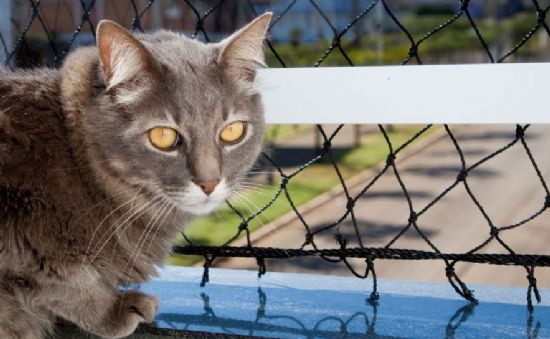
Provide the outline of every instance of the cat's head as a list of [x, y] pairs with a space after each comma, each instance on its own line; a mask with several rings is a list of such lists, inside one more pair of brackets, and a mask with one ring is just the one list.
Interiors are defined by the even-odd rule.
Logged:
[[88, 134], [87, 139], [95, 148], [98, 164], [126, 184], [143, 191], [148, 191], [158, 195], [158, 199], [167, 198], [182, 211], [196, 215], [211, 212], [229, 197], [238, 182], [252, 166], [260, 151], [264, 126], [263, 107], [254, 83], [257, 67], [264, 64], [262, 47], [272, 13], [266, 13], [229, 37], [218, 43], [206, 44], [172, 32], [162, 31], [152, 34], [133, 35], [119, 25], [109, 21], [102, 21], [97, 28], [97, 51], [99, 55], [98, 75], [96, 79], [93, 114], [87, 114], [84, 122]]

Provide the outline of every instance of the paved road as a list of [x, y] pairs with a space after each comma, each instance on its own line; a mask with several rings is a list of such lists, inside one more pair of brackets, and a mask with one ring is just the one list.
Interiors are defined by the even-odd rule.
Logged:
[[[474, 170], [468, 177], [471, 188], [497, 226], [511, 224], [531, 215], [542, 206], [545, 195], [523, 148], [519, 144]], [[419, 226], [443, 252], [466, 252], [488, 237], [489, 229], [481, 214], [467, 194], [463, 186], [458, 186], [418, 220]], [[359, 199], [355, 209], [360, 230], [365, 246], [383, 246], [405, 226], [408, 216], [408, 208], [394, 175], [388, 171], [372, 189], [369, 194]], [[411, 194], [415, 210], [420, 210], [455, 180], [461, 165], [450, 139], [446, 138], [431, 145], [418, 154], [397, 164], [403, 179]], [[515, 131], [514, 126], [499, 126], [471, 126], [461, 127], [457, 135], [466, 157], [467, 163], [471, 164], [513, 139]], [[550, 213], [548, 210], [535, 220], [517, 229], [502, 233], [502, 237], [517, 253], [534, 254], [550, 254]], [[472, 283], [526, 286], [525, 272], [523, 268], [477, 264], [457, 264], [457, 272], [464, 281]], [[377, 273], [381, 278], [445, 281], [444, 266], [441, 262], [380, 261], [376, 262]], [[349, 275], [348, 270], [341, 264], [329, 264], [315, 257], [289, 260], [267, 260], [268, 270], [277, 271]], [[547, 181], [550, 181], [550, 125], [531, 126], [528, 132], [528, 142]], [[304, 227], [296, 221], [256, 243], [257, 246], [298, 247], [304, 241]], [[318, 229], [332, 222], [345, 211], [345, 199], [341, 196], [305, 215], [308, 223]], [[430, 249], [411, 228], [393, 247], [427, 250]], [[217, 266], [236, 268], [255, 269], [255, 261], [237, 258], [221, 262]], [[321, 247], [332, 248], [336, 246], [332, 231], [317, 235], [316, 242]], [[540, 268], [536, 270], [539, 287], [550, 287], [550, 268]], [[353, 240], [352, 222], [347, 220], [340, 226], [340, 232]], [[489, 253], [507, 253], [501, 245], [494, 241], [482, 252]], [[352, 262], [358, 268], [365, 267], [361, 260]], [[359, 187], [351, 192], [358, 192]]]

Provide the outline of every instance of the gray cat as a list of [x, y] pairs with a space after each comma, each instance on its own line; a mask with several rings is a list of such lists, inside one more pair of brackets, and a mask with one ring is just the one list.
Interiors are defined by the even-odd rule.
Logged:
[[78, 49], [68, 56], [62, 68], [12, 72], [0, 70], [0, 338], [42, 338], [50, 331], [56, 318], [61, 317], [92, 333], [109, 339], [130, 335], [139, 323], [154, 319], [158, 303], [156, 298], [137, 291], [120, 292], [118, 286], [146, 282], [165, 261], [175, 237], [190, 217], [212, 211], [229, 196], [237, 180], [243, 177], [260, 153], [264, 122], [261, 98], [254, 85], [256, 68], [263, 63], [262, 44], [272, 15], [268, 12], [220, 43], [204, 44], [172, 32], [162, 31], [155, 34], [133, 35], [113, 22], [102, 20], [97, 29], [97, 46]]

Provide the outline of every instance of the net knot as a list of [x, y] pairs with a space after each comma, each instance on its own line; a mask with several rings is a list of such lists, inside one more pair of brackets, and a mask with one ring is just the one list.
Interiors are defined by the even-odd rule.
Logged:
[[496, 227], [492, 226], [490, 231], [490, 235], [493, 237], [497, 236], [499, 233], [499, 229]]
[[202, 30], [203, 28], [203, 22], [201, 18], [198, 18], [196, 23], [195, 26], [195, 30], [198, 31]]
[[367, 269], [367, 271], [373, 271], [374, 269], [374, 259], [370, 256], [369, 255], [366, 259]]
[[244, 221], [240, 223], [239, 227], [239, 231], [243, 231], [247, 229], [248, 225], [249, 224], [245, 221]]
[[455, 266], [446, 266], [445, 272], [448, 279], [449, 277], [449, 279], [455, 274], [454, 267]]
[[305, 245], [311, 244], [313, 241], [313, 235], [310, 233], [309, 233], [305, 235]]
[[516, 128], [516, 139], [520, 139], [524, 137], [525, 131], [520, 125], [517, 125]]
[[468, 171], [464, 169], [460, 171], [457, 176], [457, 181], [459, 181], [460, 182], [465, 180], [468, 175]]
[[408, 54], [410, 57], [415, 56], [417, 55], [418, 51], [418, 46], [416, 44], [412, 44], [410, 48]]
[[478, 302], [474, 295], [474, 290], [467, 289], [465, 285], [463, 288], [463, 293], [465, 298], [471, 302], [477, 304]]
[[390, 166], [394, 164], [396, 158], [395, 154], [391, 153], [387, 156], [386, 163], [389, 167]]
[[412, 211], [409, 216], [408, 221], [409, 223], [413, 223], [417, 221], [418, 217], [417, 213], [413, 211]]
[[546, 196], [544, 205], [546, 209], [547, 208], [550, 208], [550, 195], [549, 195], [547, 196]]
[[326, 153], [331, 149], [332, 145], [330, 140], [326, 140], [323, 144], [323, 153]]
[[133, 27], [136, 28], [137, 28], [141, 31], [143, 31], [141, 20], [138, 16], [135, 19], [134, 24], [133, 22]]
[[378, 305], [378, 301], [380, 298], [380, 296], [378, 292], [374, 291], [370, 294], [369, 300], [368, 298], [368, 303], [373, 306], [374, 306]]
[[337, 241], [341, 248], [341, 249], [345, 249], [347, 245], [347, 239], [344, 238], [341, 233], [336, 233], [335, 236], [336, 241]]
[[286, 187], [287, 183], [288, 185], [289, 177], [287, 176], [282, 176], [280, 183], [280, 185], [282, 188]]
[[353, 198], [348, 198], [348, 200], [346, 206], [347, 210], [352, 210], [355, 204], [355, 202]]
[[538, 23], [542, 23], [545, 19], [547, 12], [543, 9], [538, 9], [537, 12], [537, 21]]

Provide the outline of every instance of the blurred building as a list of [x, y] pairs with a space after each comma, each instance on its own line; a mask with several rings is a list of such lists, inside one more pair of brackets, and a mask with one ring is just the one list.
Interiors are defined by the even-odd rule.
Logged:
[[[216, 41], [229, 34], [253, 18], [256, 14], [271, 10], [277, 15], [284, 13], [271, 32], [271, 39], [278, 42], [289, 43], [313, 42], [332, 39], [336, 33], [340, 32], [363, 11], [372, 4], [372, 0], [316, 0], [314, 5], [311, 1], [301, 0], [294, 2], [287, 0], [230, 0], [222, 2], [218, 0], [191, 1], [192, 7], [184, 0], [157, 0], [148, 8], [149, 0], [120, 1], [112, 0], [40, 0], [33, 14], [32, 1], [0, 0], [4, 8], [11, 6], [11, 18], [6, 19], [6, 9], [2, 10], [3, 24], [0, 28], [0, 46], [2, 51], [10, 50], [16, 42], [15, 38], [24, 30], [29, 29], [20, 47], [26, 50], [22, 53], [28, 60], [19, 66], [39, 64], [40, 60], [31, 60], [33, 55], [44, 60], [50, 60], [56, 49], [63, 50], [71, 41], [73, 45], [94, 43], [94, 28], [99, 20], [105, 18], [113, 20], [126, 27], [131, 27], [135, 24], [146, 32], [164, 28], [187, 33], [191, 35], [196, 34], [199, 39]], [[393, 0], [388, 2], [394, 14], [401, 18], [411, 15], [451, 15], [459, 10], [460, 0]], [[532, 1], [526, 0], [489, 0], [487, 1], [472, 1], [469, 6], [470, 13], [474, 18], [487, 17], [496, 19], [512, 15], [533, 6]], [[382, 6], [378, 5], [372, 12], [352, 27], [346, 36], [354, 39], [372, 32], [378, 32], [397, 28], [387, 16]], [[139, 18], [137, 22], [132, 21], [135, 16]], [[205, 21], [198, 21], [206, 15]], [[204, 28], [206, 34], [199, 28]]]
[[[85, 43], [93, 40], [92, 27], [85, 18], [89, 17], [90, 21], [95, 24], [101, 19], [108, 19], [113, 20], [126, 27], [131, 27], [134, 23], [132, 19], [137, 16], [139, 17], [139, 25], [145, 32], [163, 28], [194, 34], [197, 29], [197, 14], [203, 16], [206, 11], [219, 2], [214, 0], [195, 1], [192, 8], [183, 1], [175, 0], [156, 0], [149, 9], [145, 10], [150, 0], [134, 0], [135, 8], [131, 1], [99, 0], [92, 1], [68, 0], [41, 0], [37, 8], [39, 16], [35, 18], [28, 32], [30, 37], [44, 34], [44, 27], [50, 33], [52, 37], [60, 41], [69, 40], [77, 29], [81, 31], [77, 37], [77, 43]], [[211, 39], [217, 38], [233, 31], [247, 19], [246, 8], [237, 1], [226, 1], [213, 11], [203, 23], [205, 30], [213, 35]], [[12, 1], [12, 19], [14, 34], [24, 29], [31, 16], [32, 7], [29, 1]], [[84, 12], [89, 12], [88, 16]]]
[[[157, 0], [148, 8], [150, 0], [118, 1], [120, 0], [40, 0], [33, 9], [33, 2], [12, 0], [0, 0], [4, 9], [2, 19], [4, 23], [12, 23], [0, 27], [0, 49], [4, 51], [0, 56], [5, 57], [16, 43], [20, 45], [17, 53], [12, 59], [20, 67], [42, 64], [47, 60], [53, 60], [55, 55], [64, 50], [70, 42], [73, 46], [94, 43], [94, 34], [95, 26], [100, 19], [109, 19], [129, 28], [136, 25], [144, 31], [152, 31], [163, 28], [186, 33], [190, 35], [196, 34], [198, 39], [216, 41], [232, 32], [254, 16], [247, 6], [243, 6], [244, 1], [226, 1], [219, 4], [219, 0], [204, 0], [190, 2], [194, 7], [181, 0]], [[197, 27], [198, 16], [203, 17], [212, 6], [217, 6], [215, 10], [208, 14], [206, 19]], [[22, 31], [26, 31], [25, 38], [18, 43], [16, 37], [21, 36]], [[206, 35], [198, 28], [204, 28]], [[137, 22], [132, 21], [134, 17], [138, 18]]]
[[[281, 18], [280, 22], [272, 32], [272, 36], [276, 41], [287, 42], [292, 41], [313, 42], [322, 39], [331, 39], [334, 35], [331, 27], [318, 12], [321, 10], [338, 32], [343, 30], [354, 18], [371, 4], [371, 0], [316, 0], [318, 9], [308, 1], [299, 1]], [[399, 16], [410, 15], [451, 15], [458, 12], [461, 6], [460, 1], [456, 0], [394, 0], [388, 3], [394, 13]], [[486, 1], [471, 1], [468, 8], [472, 18], [501, 18], [513, 15], [533, 6], [532, 0], [488, 0]], [[282, 13], [289, 6], [289, 1], [285, 0], [257, 1], [261, 2], [265, 10], [272, 10], [276, 13]], [[352, 35], [360, 35], [375, 29], [374, 24], [368, 20], [363, 20], [352, 28]], [[371, 17], [376, 14], [369, 13]]]

